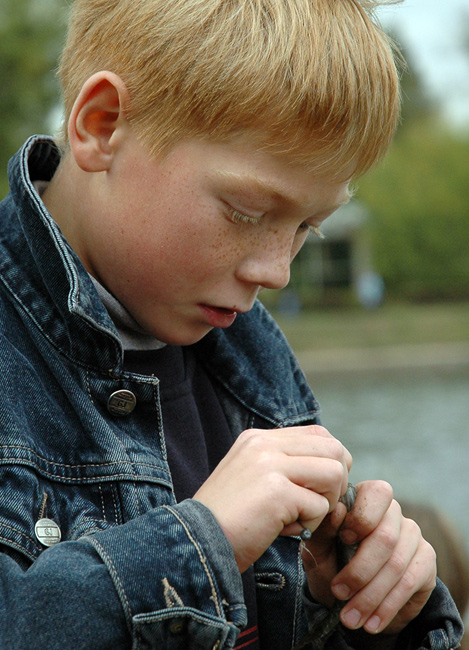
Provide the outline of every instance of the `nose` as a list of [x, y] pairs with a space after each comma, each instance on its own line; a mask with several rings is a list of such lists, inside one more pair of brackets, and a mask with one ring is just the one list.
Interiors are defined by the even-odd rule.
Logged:
[[259, 286], [268, 289], [282, 289], [288, 284], [290, 277], [290, 266], [293, 256], [291, 246], [278, 242], [277, 245], [265, 241], [262, 245], [256, 246], [255, 250], [251, 250], [238, 265], [237, 272], [237, 278], [243, 282]]

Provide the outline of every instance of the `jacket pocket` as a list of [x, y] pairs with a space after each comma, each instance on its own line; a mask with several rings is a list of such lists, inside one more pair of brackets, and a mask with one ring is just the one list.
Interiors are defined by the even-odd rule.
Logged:
[[75, 484], [71, 485], [47, 479], [32, 468], [24, 465], [11, 464], [0, 467], [0, 544], [3, 550], [25, 567], [35, 561], [44, 550], [59, 542], [76, 539], [119, 524], [122, 520], [118, 491], [114, 483]]

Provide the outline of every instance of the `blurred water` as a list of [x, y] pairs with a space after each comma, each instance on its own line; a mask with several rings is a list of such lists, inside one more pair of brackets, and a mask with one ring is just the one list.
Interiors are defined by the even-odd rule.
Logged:
[[462, 530], [469, 550], [469, 367], [451, 370], [415, 371], [367, 374], [309, 375], [308, 379], [322, 407], [321, 421], [352, 453], [354, 460], [351, 476], [353, 482], [374, 478], [384, 479], [392, 483], [397, 498], [432, 504], [442, 509]]

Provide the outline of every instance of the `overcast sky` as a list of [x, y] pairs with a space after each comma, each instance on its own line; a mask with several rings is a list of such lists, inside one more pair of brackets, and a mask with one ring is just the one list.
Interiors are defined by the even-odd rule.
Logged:
[[391, 26], [395, 27], [403, 43], [410, 52], [415, 67], [421, 75], [431, 94], [445, 99], [445, 115], [454, 123], [463, 124], [469, 128], [469, 46], [466, 52], [463, 45], [464, 31], [469, 42], [469, 0], [406, 0], [402, 3], [379, 9], [379, 15], [384, 26]]

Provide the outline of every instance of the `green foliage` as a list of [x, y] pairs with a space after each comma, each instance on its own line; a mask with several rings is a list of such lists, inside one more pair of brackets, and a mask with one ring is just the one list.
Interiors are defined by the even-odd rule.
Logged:
[[0, 163], [1, 172], [0, 191], [2, 197], [7, 189], [6, 175], [5, 171], [8, 159], [21, 145], [27, 136], [33, 133], [50, 131], [50, 110], [59, 104], [59, 94], [54, 70], [64, 31], [64, 0], [1, 0], [0, 9]]
[[426, 120], [437, 114], [439, 107], [435, 99], [430, 98], [422, 78], [414, 65], [411, 53], [402, 41], [398, 34], [391, 33], [392, 38], [397, 42], [400, 51], [404, 57], [405, 63], [401, 69], [400, 81], [401, 85], [402, 106], [401, 117], [401, 123], [398, 134], [398, 137], [414, 124], [423, 120]]
[[415, 71], [405, 46], [403, 50], [408, 66], [402, 77], [403, 112], [402, 122], [388, 156], [380, 167], [360, 182], [358, 196], [369, 209], [374, 268], [384, 277], [388, 292], [397, 296], [417, 300], [456, 299], [469, 299], [469, 133], [451, 131], [439, 118], [439, 106], [429, 100], [421, 80]]
[[413, 299], [469, 298], [469, 137], [444, 130], [436, 120], [426, 120], [415, 123], [397, 137], [383, 165], [360, 183], [359, 198], [370, 208], [374, 262], [375, 268], [384, 278], [389, 291]]

